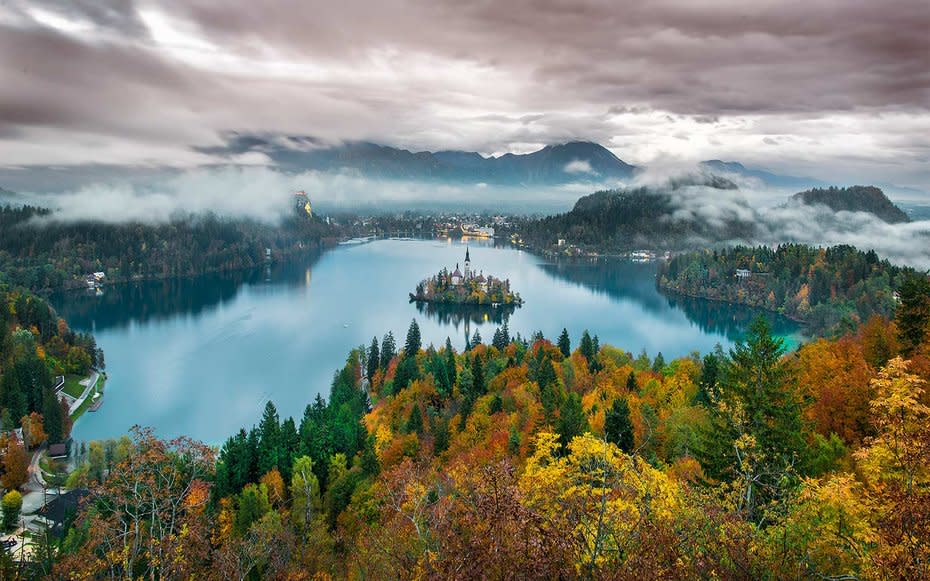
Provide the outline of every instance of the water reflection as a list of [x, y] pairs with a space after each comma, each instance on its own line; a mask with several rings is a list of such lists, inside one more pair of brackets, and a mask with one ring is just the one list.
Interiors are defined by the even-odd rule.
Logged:
[[761, 314], [767, 318], [771, 324], [773, 334], [779, 336], [790, 336], [796, 333], [798, 329], [797, 323], [774, 313], [739, 305], [734, 305], [718, 301], [712, 301], [668, 292], [666, 299], [669, 306], [683, 311], [687, 318], [706, 332], [720, 334], [732, 341], [736, 341], [742, 338], [747, 328], [754, 318]]
[[73, 291], [53, 294], [51, 302], [72, 327], [98, 332], [125, 327], [132, 323], [144, 323], [171, 319], [181, 315], [196, 317], [232, 301], [244, 285], [274, 284], [289, 287], [310, 286], [312, 266], [320, 259], [321, 252], [315, 250], [300, 259], [268, 265], [260, 268], [208, 274], [192, 278], [176, 278], [106, 286], [100, 293]]
[[413, 301], [418, 312], [436, 321], [444, 326], [451, 326], [458, 330], [462, 325], [465, 338], [471, 338], [471, 324], [479, 325], [489, 323], [500, 326], [507, 321], [516, 310], [516, 305], [501, 305], [497, 306], [485, 305], [455, 305], [418, 301]]
[[542, 269], [553, 276], [617, 300], [632, 300], [646, 311], [653, 313], [668, 312], [668, 307], [683, 312], [689, 321], [707, 333], [723, 335], [730, 341], [740, 340], [753, 319], [761, 314], [771, 322], [774, 335], [789, 336], [797, 331], [797, 323], [774, 313], [749, 307], [659, 291], [656, 286], [655, 279], [658, 267], [656, 263], [639, 263], [623, 260], [601, 259], [561, 259], [555, 262], [541, 265]]

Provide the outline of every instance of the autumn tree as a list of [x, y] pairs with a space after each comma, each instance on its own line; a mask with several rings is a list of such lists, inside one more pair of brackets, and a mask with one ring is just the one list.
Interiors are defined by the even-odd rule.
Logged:
[[876, 396], [871, 404], [873, 421], [877, 433], [856, 455], [865, 476], [872, 485], [872, 496], [876, 504], [882, 507], [878, 515], [878, 526], [881, 533], [881, 542], [871, 558], [879, 571], [891, 578], [927, 578], [930, 574], [930, 407], [922, 403], [926, 382], [908, 371], [908, 363], [899, 357], [891, 360], [874, 381]]
[[84, 541], [75, 552], [64, 557], [55, 568], [59, 575], [89, 578], [186, 578], [192, 576], [195, 568], [202, 567], [209, 555], [209, 530], [204, 509], [209, 499], [209, 486], [205, 483], [213, 477], [214, 455], [211, 448], [187, 438], [165, 441], [155, 438], [151, 431], [136, 427], [133, 431], [133, 452], [116, 464], [102, 483], [93, 490], [94, 502], [83, 507], [75, 525], [84, 531]]
[[17, 526], [23, 502], [22, 495], [16, 490], [11, 490], [1, 497], [0, 508], [2, 508], [2, 526], [5, 531], [9, 531], [13, 529]]
[[24, 485], [28, 480], [28, 474], [29, 458], [23, 445], [14, 437], [3, 434], [0, 438], [0, 448], [3, 452], [2, 463], [2, 477], [0, 477], [0, 483], [4, 488], [12, 490], [17, 489]]

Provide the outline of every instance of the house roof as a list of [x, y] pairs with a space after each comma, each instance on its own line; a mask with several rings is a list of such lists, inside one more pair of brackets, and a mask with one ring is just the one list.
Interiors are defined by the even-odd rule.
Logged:
[[38, 514], [53, 523], [58, 524], [62, 523], [76, 512], [81, 501], [90, 494], [89, 489], [79, 488], [67, 492], [58, 496], [39, 509]]

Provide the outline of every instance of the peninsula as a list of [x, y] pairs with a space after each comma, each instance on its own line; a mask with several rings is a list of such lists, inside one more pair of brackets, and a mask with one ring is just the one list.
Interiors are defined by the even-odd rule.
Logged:
[[433, 276], [420, 282], [413, 293], [409, 295], [411, 301], [446, 304], [500, 306], [508, 305], [515, 306], [522, 306], [522, 298], [511, 290], [509, 279], [500, 279], [473, 269], [470, 257], [470, 251], [466, 249], [464, 271], [460, 270], [458, 263], [451, 273], [446, 267]]

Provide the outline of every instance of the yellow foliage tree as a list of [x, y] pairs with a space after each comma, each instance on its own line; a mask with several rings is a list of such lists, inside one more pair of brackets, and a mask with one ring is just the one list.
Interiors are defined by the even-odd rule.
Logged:
[[569, 444], [567, 454], [559, 454], [559, 435], [542, 431], [537, 437], [535, 453], [529, 458], [520, 485], [524, 501], [531, 509], [544, 514], [573, 538], [576, 549], [575, 564], [580, 575], [598, 578], [605, 572], [622, 565], [629, 554], [633, 539], [642, 537], [645, 530], [658, 523], [672, 521], [676, 512], [684, 509], [678, 485], [638, 457], [631, 457], [612, 444], [588, 434], [574, 438]]

